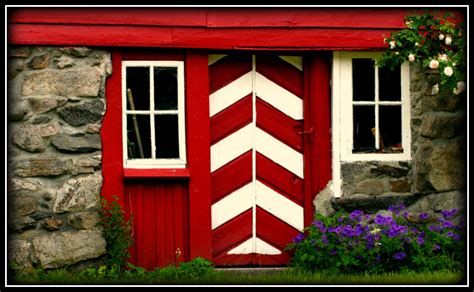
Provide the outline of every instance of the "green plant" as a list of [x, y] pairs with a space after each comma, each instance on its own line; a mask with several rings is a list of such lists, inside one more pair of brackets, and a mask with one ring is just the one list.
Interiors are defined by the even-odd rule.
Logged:
[[103, 228], [103, 234], [107, 244], [107, 265], [120, 270], [127, 266], [127, 261], [130, 256], [129, 249], [133, 244], [132, 231], [132, 218], [131, 216], [127, 222], [125, 219], [124, 211], [118, 202], [118, 198], [113, 195], [113, 201], [109, 201], [103, 198], [100, 203], [102, 207], [99, 213], [101, 219], [98, 224]]
[[444, 211], [435, 220], [426, 213], [419, 214], [418, 223], [410, 222], [412, 214], [404, 210], [404, 205], [390, 207], [390, 215], [370, 215], [358, 210], [348, 214], [342, 210], [329, 218], [317, 213], [311, 226], [306, 228], [307, 236], [302, 233], [295, 237], [293, 243], [288, 247], [296, 252], [291, 263], [295, 267], [310, 271], [318, 271], [325, 270], [343, 273], [354, 273], [361, 272], [374, 273], [408, 271], [423, 271], [446, 270], [459, 271], [464, 268], [465, 254], [465, 222], [462, 215], [457, 218], [458, 222], [454, 223], [451, 218], [456, 215], [458, 210]]
[[419, 14], [406, 16], [405, 21], [406, 28], [396, 32], [391, 33], [390, 37], [383, 39], [389, 46], [376, 64], [381, 67], [387, 66], [392, 69], [400, 65], [405, 62], [417, 62], [421, 63], [423, 68], [438, 70], [440, 73], [440, 84], [434, 88], [436, 94], [440, 90], [452, 91], [455, 94], [460, 94], [466, 90], [466, 54], [465, 23], [457, 16], [451, 13], [442, 13], [435, 11], [430, 11], [423, 14]]

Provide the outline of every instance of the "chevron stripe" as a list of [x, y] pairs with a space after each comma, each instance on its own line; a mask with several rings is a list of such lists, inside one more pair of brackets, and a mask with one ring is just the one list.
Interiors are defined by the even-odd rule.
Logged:
[[226, 108], [248, 95], [252, 93], [252, 72], [248, 72], [239, 78], [235, 80], [229, 84], [223, 87], [210, 95], [210, 115], [211, 117]]
[[[249, 239], [238, 246], [227, 252], [229, 253], [226, 254], [249, 254], [254, 253], [272, 255], [276, 255], [281, 254], [281, 251], [272, 246], [264, 241], [257, 237], [255, 240], [252, 238]], [[254, 245], [255, 243], [255, 247], [254, 249]]]
[[[268, 242], [272, 242], [273, 246], [283, 251], [292, 240], [300, 231], [282, 221], [276, 217], [272, 214], [266, 211], [260, 207], [256, 207], [256, 221], [258, 222], [256, 231], [259, 238]], [[276, 229], [279, 232], [275, 232]]]
[[304, 227], [304, 212], [302, 207], [278, 193], [264, 184], [257, 180], [256, 185], [256, 201], [258, 206], [265, 210], [274, 215], [278, 218], [299, 230], [302, 231]]
[[248, 209], [253, 207], [255, 203], [254, 188], [254, 183], [250, 183], [233, 192], [216, 203], [211, 206], [212, 218], [211, 217], [212, 225], [212, 229], [214, 229]]
[[278, 85], [265, 77], [261, 74], [257, 72], [256, 75], [256, 92], [257, 96], [261, 98], [265, 101], [292, 118], [296, 120], [303, 119], [303, 106], [302, 99]]
[[255, 145], [256, 143], [256, 150], [263, 155], [295, 174], [301, 178], [304, 178], [303, 161], [303, 155], [280, 141], [264, 131], [258, 128], [256, 130]]
[[252, 209], [250, 209], [240, 214], [232, 220], [228, 221], [217, 228], [212, 232], [213, 240], [213, 247], [212, 252], [214, 257], [238, 245], [246, 240], [252, 236], [252, 230], [253, 214]]
[[253, 124], [249, 124], [236, 132], [215, 144], [211, 146], [211, 172], [213, 172], [226, 164], [249, 150], [253, 148], [252, 134], [253, 130]]

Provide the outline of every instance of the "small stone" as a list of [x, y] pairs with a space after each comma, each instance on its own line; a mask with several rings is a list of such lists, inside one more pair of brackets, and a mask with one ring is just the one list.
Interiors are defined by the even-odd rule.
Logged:
[[52, 138], [51, 143], [58, 151], [66, 153], [88, 153], [96, 151], [101, 149], [101, 140], [99, 134], [89, 134], [82, 137], [76, 137], [69, 135], [60, 133]]
[[26, 58], [30, 55], [31, 51], [31, 47], [25, 46], [23, 47], [14, 47], [9, 49], [8, 52], [8, 56], [11, 57]]
[[12, 163], [13, 174], [17, 176], [24, 177], [43, 177], [58, 176], [68, 172], [68, 163], [69, 160], [64, 161], [56, 158], [36, 158], [34, 159], [30, 159], [18, 160]]
[[27, 230], [31, 229], [35, 229], [37, 224], [37, 221], [32, 218], [27, 216], [28, 217], [14, 218], [10, 219], [9, 225], [9, 229], [14, 232], [21, 233]]
[[395, 192], [402, 193], [406, 193], [411, 191], [411, 187], [409, 183], [405, 180], [395, 180], [389, 182], [390, 186], [390, 191]]
[[94, 174], [69, 180], [58, 190], [56, 199], [53, 210], [56, 213], [71, 211], [83, 211], [91, 208], [98, 207], [100, 194], [100, 190], [102, 185], [102, 176], [98, 174]]
[[68, 224], [75, 228], [79, 230], [88, 230], [95, 229], [100, 221], [100, 217], [98, 213], [96, 212], [80, 212], [73, 214], [68, 217]]
[[57, 110], [58, 115], [65, 121], [69, 124], [73, 126], [82, 126], [87, 124], [96, 122], [101, 120], [105, 110], [104, 102], [100, 100], [93, 100], [95, 101], [81, 103], [81, 104], [65, 106]]
[[92, 50], [86, 47], [65, 47], [59, 49], [62, 53], [76, 57], [87, 57], [91, 51]]
[[45, 143], [38, 130], [35, 126], [27, 125], [22, 125], [15, 130], [12, 134], [11, 138], [13, 144], [26, 151], [34, 153], [43, 152], [45, 151], [46, 147]]
[[69, 57], [62, 55], [60, 58], [55, 60], [57, 63], [57, 67], [61, 69], [68, 67], [71, 67], [75, 65], [75, 63], [73, 59]]
[[21, 121], [27, 114], [29, 110], [28, 103], [27, 105], [26, 101], [20, 100], [12, 100], [14, 101], [10, 101], [10, 104], [8, 108], [8, 113], [7, 113], [9, 122], [10, 121]]
[[51, 217], [52, 218], [48, 218], [43, 221], [42, 226], [44, 229], [52, 231], [57, 230], [59, 230], [63, 222], [62, 220], [57, 218]]
[[67, 102], [65, 98], [56, 96], [48, 95], [44, 95], [46, 96], [36, 97], [31, 97], [27, 98], [28, 101], [31, 108], [34, 113], [39, 114], [45, 113], [63, 105]]
[[60, 128], [58, 123], [56, 122], [57, 123], [52, 123], [48, 125], [39, 127], [40, 135], [43, 137], [50, 137], [55, 135], [59, 133]]
[[40, 116], [35, 116], [31, 121], [32, 124], [44, 124], [50, 122], [52, 119], [52, 117], [48, 115], [38, 115]]
[[36, 69], [43, 69], [48, 67], [50, 63], [51, 57], [49, 53], [47, 53], [33, 57], [29, 63], [28, 64], [31, 68]]

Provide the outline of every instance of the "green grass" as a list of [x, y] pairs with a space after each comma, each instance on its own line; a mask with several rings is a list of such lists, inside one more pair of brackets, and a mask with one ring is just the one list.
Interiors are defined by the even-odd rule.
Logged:
[[34, 285], [465, 285], [464, 274], [448, 271], [426, 272], [419, 273], [411, 272], [378, 274], [380, 275], [359, 274], [343, 275], [324, 272], [310, 273], [287, 269], [271, 273], [254, 274], [246, 272], [213, 270], [200, 274], [178, 273], [179, 269], [173, 267], [148, 272], [141, 270], [126, 274], [110, 273], [96, 274], [92, 276], [85, 273], [71, 273], [62, 269], [21, 276], [16, 279], [15, 284]]

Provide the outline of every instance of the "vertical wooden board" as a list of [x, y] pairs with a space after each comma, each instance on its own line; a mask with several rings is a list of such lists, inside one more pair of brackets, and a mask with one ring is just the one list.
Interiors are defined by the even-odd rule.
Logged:
[[198, 256], [212, 260], [211, 208], [210, 150], [209, 92], [208, 65], [208, 57], [207, 52], [201, 52], [188, 50], [186, 54], [185, 71], [186, 97], [186, 119], [188, 154], [188, 165], [191, 175], [189, 183], [189, 223], [190, 259]]
[[116, 69], [112, 75], [106, 79], [106, 110], [100, 133], [102, 142], [102, 163], [103, 183], [101, 191], [101, 196], [111, 201], [113, 196], [117, 196], [120, 204], [124, 206], [123, 166], [122, 135], [122, 118], [121, 69], [121, 52], [113, 50], [112, 55], [112, 67]]

